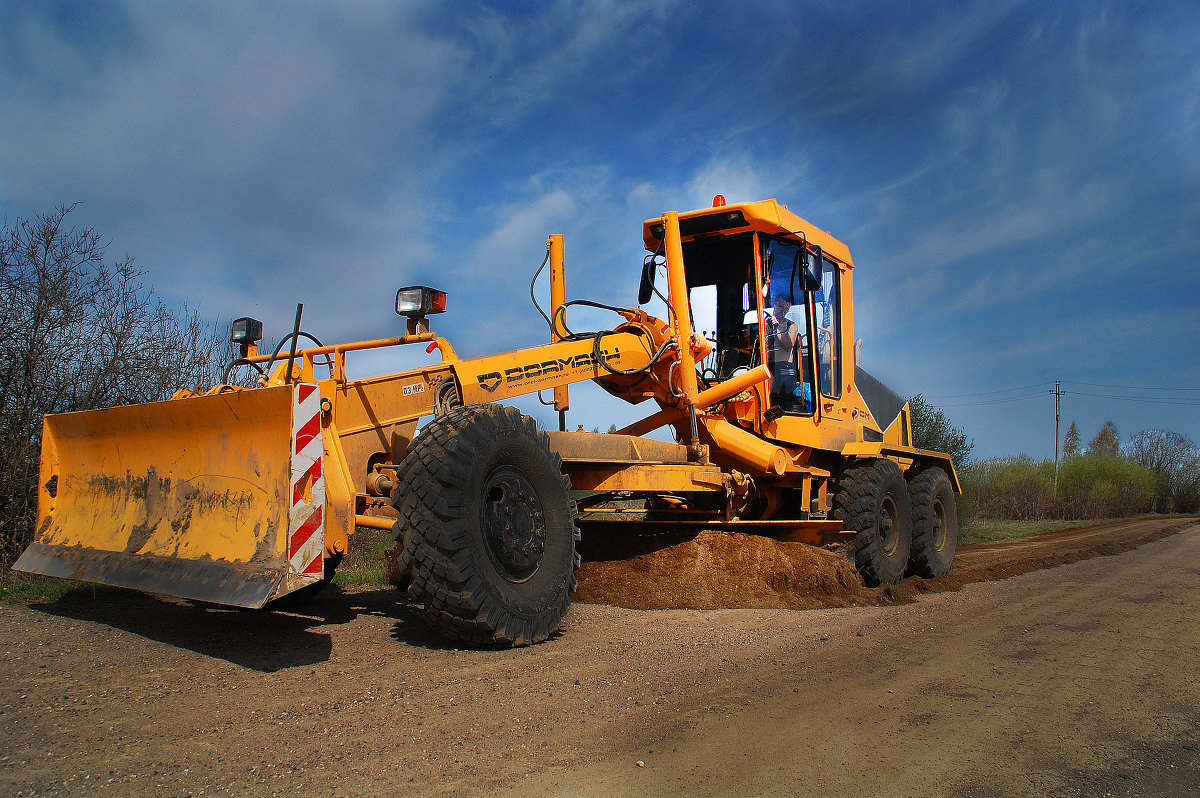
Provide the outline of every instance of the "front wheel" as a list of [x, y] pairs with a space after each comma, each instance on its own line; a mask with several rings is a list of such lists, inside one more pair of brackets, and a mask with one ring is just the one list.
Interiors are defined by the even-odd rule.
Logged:
[[520, 646], [543, 641], [559, 628], [576, 582], [578, 530], [574, 522], [575, 504], [569, 497], [570, 480], [562, 474], [560, 457], [549, 449], [549, 438], [516, 409], [493, 405], [458, 408], [431, 421], [414, 441], [401, 469], [402, 482], [392, 500], [400, 516], [395, 527], [413, 578], [408, 595], [424, 606], [424, 617], [450, 639], [477, 645], [491, 642]]
[[911, 508], [908, 487], [898, 466], [890, 460], [880, 459], [847, 469], [841, 476], [835, 498], [835, 516], [855, 533], [855, 566], [869, 587], [899, 583], [904, 576], [908, 565], [912, 543], [911, 526]]

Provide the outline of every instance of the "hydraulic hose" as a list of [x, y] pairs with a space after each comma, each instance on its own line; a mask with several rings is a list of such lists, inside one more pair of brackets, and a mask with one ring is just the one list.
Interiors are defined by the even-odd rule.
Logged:
[[629, 370], [618, 369], [611, 366], [601, 357], [600, 342], [605, 335], [615, 334], [611, 329], [595, 333], [593, 345], [593, 357], [604, 369], [617, 376], [634, 376], [644, 373], [657, 364], [667, 349], [675, 343], [675, 338], [668, 338], [652, 356], [648, 362], [637, 368]]

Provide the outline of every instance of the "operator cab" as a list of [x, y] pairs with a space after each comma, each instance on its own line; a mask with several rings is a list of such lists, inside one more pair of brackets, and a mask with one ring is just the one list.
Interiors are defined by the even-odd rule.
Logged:
[[[770, 404], [790, 415], [813, 415], [816, 392], [831, 399], [840, 397], [838, 342], [839, 315], [838, 266], [831, 260], [789, 237], [773, 237], [762, 234], [745, 233], [694, 239], [682, 243], [694, 329], [709, 338], [714, 351], [698, 365], [703, 382], [711, 386], [765, 362], [771, 371]], [[814, 364], [811, 342], [816, 341]]]
[[761, 349], [758, 345], [759, 306], [754, 257], [754, 234], [743, 234], [734, 236], [705, 239], [683, 243], [684, 260], [694, 329], [708, 338], [713, 345], [713, 352], [698, 365], [703, 381], [709, 385], [716, 384], [762, 363]]

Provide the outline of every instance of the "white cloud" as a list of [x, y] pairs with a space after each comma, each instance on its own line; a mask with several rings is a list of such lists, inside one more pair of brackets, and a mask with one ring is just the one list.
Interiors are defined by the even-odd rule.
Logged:
[[[355, 3], [339, 5], [150, 4], [126, 5], [120, 45], [97, 52], [82, 32], [53, 27], [48, 16], [31, 11], [21, 23], [27, 33], [13, 36], [29, 57], [9, 72], [5, 114], [0, 119], [0, 194], [39, 210], [60, 201], [86, 200], [77, 216], [102, 230], [153, 272], [158, 290], [171, 297], [189, 296], [210, 313], [224, 313], [226, 300], [259, 298], [273, 305], [266, 312], [291, 317], [286, 305], [318, 293], [342, 310], [375, 300], [381, 285], [391, 291], [396, 263], [429, 257], [423, 185], [439, 170], [445, 148], [428, 134], [429, 125], [461, 75], [462, 51], [445, 34], [422, 30], [422, 4]], [[325, 319], [336, 329], [353, 329], [330, 312]], [[47, 83], [61, 87], [47, 98]]]

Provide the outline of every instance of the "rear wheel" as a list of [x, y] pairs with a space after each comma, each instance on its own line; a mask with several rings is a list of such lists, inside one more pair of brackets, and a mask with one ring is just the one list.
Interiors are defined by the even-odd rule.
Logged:
[[569, 497], [570, 480], [561, 473], [561, 459], [549, 449], [549, 438], [537, 430], [533, 421], [512, 408], [485, 405], [455, 409], [429, 423], [410, 447], [393, 500], [400, 517], [396, 525], [402, 563], [410, 563], [412, 581], [408, 594], [423, 605], [425, 618], [448, 638], [472, 644], [499, 643], [517, 646], [540, 642], [558, 629], [576, 583], [578, 531], [574, 523], [575, 505]]
[[835, 516], [855, 533], [855, 566], [869, 586], [900, 583], [907, 568], [912, 544], [911, 527], [911, 509], [908, 488], [898, 466], [890, 460], [880, 459], [848, 469], [842, 474], [835, 497]]
[[909, 573], [927, 578], [946, 576], [951, 570], [955, 555], [958, 532], [958, 524], [954, 492], [948, 476], [941, 468], [934, 466], [919, 471], [908, 483], [912, 507], [912, 548], [908, 569]]

